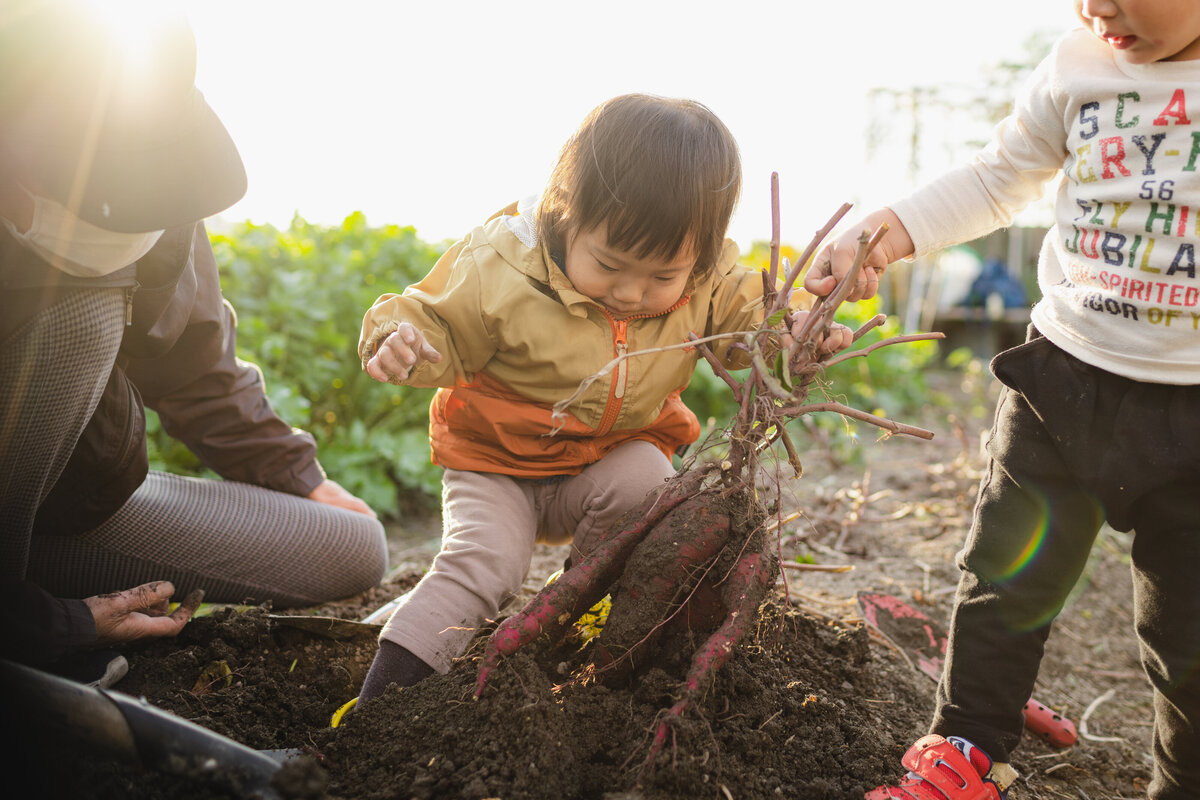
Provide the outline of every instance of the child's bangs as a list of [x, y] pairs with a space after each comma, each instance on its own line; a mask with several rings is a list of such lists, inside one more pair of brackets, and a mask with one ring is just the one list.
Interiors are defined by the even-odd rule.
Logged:
[[680, 206], [665, 198], [659, 198], [659, 202], [614, 204], [606, 219], [608, 244], [615, 249], [632, 253], [641, 258], [653, 257], [668, 261], [673, 260], [685, 250], [690, 249], [695, 252], [697, 269], [707, 269], [711, 264], [711, 257], [705, 244], [706, 233], [715, 229], [724, 232], [721, 209], [697, 204]]
[[632, 253], [641, 258], [656, 257], [665, 260], [674, 260], [687, 246], [696, 247], [695, 231], [704, 229], [687, 209], [681, 209], [664, 200], [645, 204], [614, 203], [609, 214], [603, 217], [607, 223], [607, 244], [614, 249]]

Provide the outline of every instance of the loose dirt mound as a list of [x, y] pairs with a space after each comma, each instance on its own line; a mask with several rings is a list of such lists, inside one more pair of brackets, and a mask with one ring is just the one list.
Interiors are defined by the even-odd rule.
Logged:
[[[791, 571], [767, 602], [755, 636], [723, 668], [701, 704], [689, 709], [651, 771], [641, 767], [658, 714], [673, 702], [691, 650], [647, 673], [631, 688], [610, 688], [578, 674], [589, 646], [523, 652], [502, 662], [479, 701], [472, 700], [478, 646], [452, 672], [365, 703], [334, 730], [328, 726], [333, 711], [356, 694], [375, 651], [373, 636], [340, 642], [269, 622], [266, 610], [224, 611], [192, 621], [179, 638], [127, 647], [132, 670], [116, 688], [256, 749], [302, 748], [308, 755], [288, 763], [282, 797], [642, 800], [691, 799], [856, 798], [873, 785], [899, 777], [898, 757], [929, 723], [934, 684], [863, 626], [853, 599], [859, 589], [895, 594], [936, 618], [946, 619], [956, 575], [952, 559], [966, 529], [978, 477], [981, 412], [960, 423], [934, 419], [935, 443], [890, 440], [862, 446], [869, 465], [848, 465], [826, 456], [808, 455], [806, 477], [788, 484], [787, 503], [805, 514], [782, 529], [781, 558], [854, 565], [848, 574]], [[1099, 540], [1088, 576], [1051, 636], [1036, 697], [1079, 723], [1087, 710], [1089, 738], [1061, 753], [1027, 737], [1013, 764], [1023, 775], [1009, 799], [1065, 797], [1114, 798], [1142, 795], [1149, 775], [1149, 690], [1140, 676], [1129, 611], [1128, 538], [1107, 530]], [[65, 743], [54, 750], [9, 748], [9, 785], [31, 786], [23, 796], [191, 800], [238, 796], [216, 774], [180, 776], [117, 765]], [[310, 612], [356, 620], [416, 582], [428, 553], [428, 543], [412, 553], [396, 551], [401, 567], [383, 588]], [[528, 579], [531, 593], [563, 562], [564, 549], [543, 548]], [[988, 407], [977, 388], [959, 408]]]
[[[637, 787], [642, 798], [690, 798], [735, 791], [734, 797], [847, 797], [858, 795], [881, 780], [898, 744], [911, 736], [908, 722], [923, 715], [929, 692], [907, 670], [884, 682], [864, 628], [830, 624], [771, 603], [767, 607], [755, 641], [720, 672], [701, 709], [686, 715], [652, 770], [642, 771], [648, 740], [660, 711], [671, 706], [687, 661], [647, 672], [631, 691], [608, 689], [594, 683], [562, 680], [585, 660], [582, 650], [510, 657], [478, 703], [470, 701], [475, 677], [469, 666], [409, 690], [393, 691], [355, 713], [325, 750], [337, 793], [353, 797], [357, 786], [385, 786], [405, 797], [603, 798]], [[897, 713], [882, 718], [881, 707]]]
[[[354, 798], [591, 798], [796, 797], [854, 797], [892, 774], [895, 757], [925, 718], [933, 684], [870, 644], [866, 628], [832, 622], [790, 609], [776, 597], [766, 605], [755, 639], [721, 670], [703, 705], [687, 713], [652, 771], [641, 771], [647, 740], [661, 710], [670, 706], [687, 666], [687, 656], [648, 672], [629, 690], [612, 689], [573, 674], [586, 663], [589, 645], [518, 654], [505, 660], [480, 700], [474, 702], [474, 657], [469, 653], [456, 670], [405, 690], [394, 689], [354, 710], [337, 730], [329, 727], [331, 713], [357, 691], [374, 651], [373, 640], [332, 641], [275, 625], [264, 610], [226, 611], [194, 621], [174, 644], [154, 643], [131, 651], [131, 671], [120, 690], [154, 699], [155, 705], [256, 749], [302, 748], [328, 771], [326, 796]], [[198, 799], [233, 795], [217, 776], [142, 774], [85, 759], [81, 773], [52, 773], [63, 796]], [[289, 796], [323, 796], [306, 783]]]

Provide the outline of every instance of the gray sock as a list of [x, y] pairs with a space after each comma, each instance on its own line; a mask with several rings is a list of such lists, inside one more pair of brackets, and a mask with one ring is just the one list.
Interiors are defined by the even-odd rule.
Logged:
[[402, 687], [412, 686], [435, 672], [435, 670], [402, 646], [387, 640], [382, 640], [359, 695], [359, 701], [368, 700], [381, 695], [389, 684], [396, 684]]

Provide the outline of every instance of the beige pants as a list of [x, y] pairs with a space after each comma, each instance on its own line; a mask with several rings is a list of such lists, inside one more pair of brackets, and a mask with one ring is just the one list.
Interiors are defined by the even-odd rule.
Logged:
[[674, 473], [671, 463], [655, 446], [640, 440], [622, 445], [578, 475], [546, 481], [520, 479], [498, 474], [446, 470], [443, 479], [443, 539], [440, 551], [426, 575], [400, 602], [380, 635], [404, 647], [440, 673], [448, 672], [453, 659], [463, 653], [481, 622], [495, 618], [500, 608], [522, 588], [537, 541], [555, 545], [572, 542], [572, 559], [585, 555], [610, 525]]

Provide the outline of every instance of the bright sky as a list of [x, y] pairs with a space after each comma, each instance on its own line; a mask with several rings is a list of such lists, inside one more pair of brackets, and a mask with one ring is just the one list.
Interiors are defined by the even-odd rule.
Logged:
[[1076, 23], [1071, 0], [1012, 0], [984, 5], [960, 0], [725, 1], [607, 0], [603, 3], [538, 0], [508, 3], [449, 0], [186, 0], [198, 44], [198, 85], [227, 125], [242, 153], [251, 180], [248, 195], [222, 217], [287, 226], [294, 212], [313, 222], [335, 223], [359, 209], [372, 225], [409, 224], [427, 241], [456, 238], [514, 199], [539, 192], [562, 144], [590, 109], [611, 96], [633, 91], [694, 98], [715, 110], [741, 145], [745, 173], [743, 196], [730, 233], [743, 246], [770, 237], [769, 173], [780, 172], [783, 240], [802, 245], [844, 201], [863, 213], [907, 190], [910, 181], [904, 149], [866, 163], [869, 88], [978, 82], [985, 66], [1020, 58], [1027, 38], [1037, 30], [1062, 31]]

